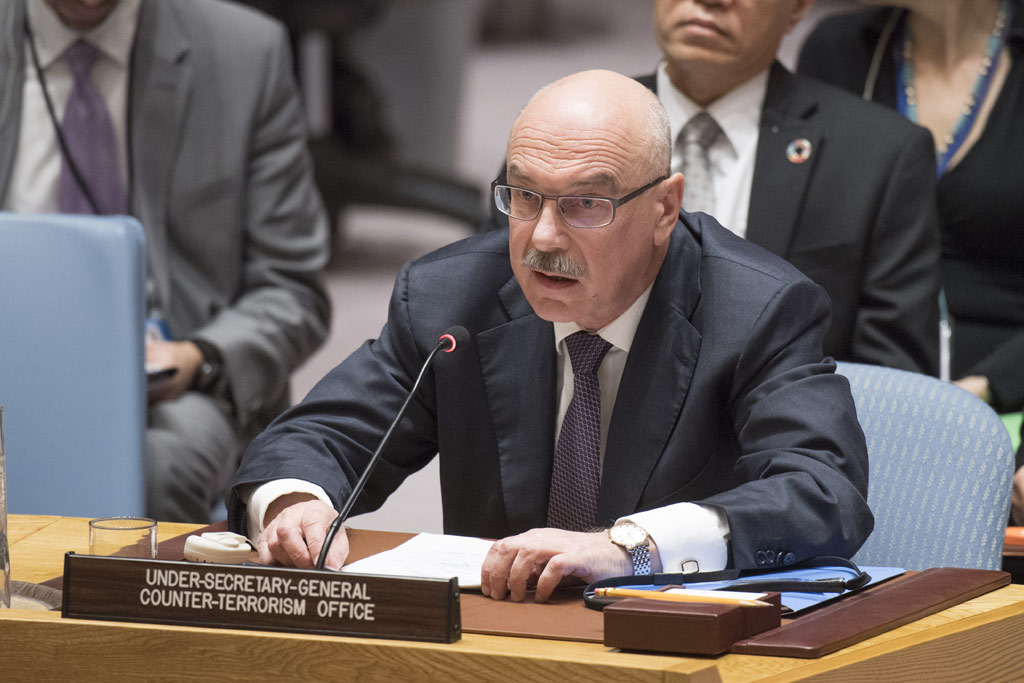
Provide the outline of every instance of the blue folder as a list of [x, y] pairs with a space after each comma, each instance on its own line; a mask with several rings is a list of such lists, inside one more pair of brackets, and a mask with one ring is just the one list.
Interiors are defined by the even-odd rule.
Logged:
[[[724, 589], [742, 591], [744, 583], [762, 582], [766, 580], [789, 580], [810, 581], [839, 578], [848, 579], [857, 574], [851, 568], [836, 566], [783, 570], [723, 581], [682, 583], [678, 584], [692, 589], [709, 590]], [[853, 591], [848, 590], [841, 593], [818, 593], [785, 591], [780, 594], [784, 614], [795, 615], [814, 607], [836, 600]], [[870, 579], [862, 588], [879, 583], [904, 573], [905, 569], [893, 567], [861, 566], [861, 570], [869, 575]], [[648, 590], [663, 589], [664, 585], [642, 584], [621, 587]]]

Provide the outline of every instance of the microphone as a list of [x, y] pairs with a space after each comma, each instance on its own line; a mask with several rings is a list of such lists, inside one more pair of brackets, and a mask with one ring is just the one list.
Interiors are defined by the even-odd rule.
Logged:
[[469, 333], [463, 326], [454, 326], [440, 336], [437, 343], [428, 355], [408, 395], [371, 458], [364, 472], [356, 483], [340, 513], [329, 526], [316, 566], [317, 571], [323, 569], [328, 551], [338, 531], [347, 518], [377, 463], [394, 430], [405, 414], [423, 378], [439, 352], [452, 353], [460, 346], [468, 344], [470, 337]]

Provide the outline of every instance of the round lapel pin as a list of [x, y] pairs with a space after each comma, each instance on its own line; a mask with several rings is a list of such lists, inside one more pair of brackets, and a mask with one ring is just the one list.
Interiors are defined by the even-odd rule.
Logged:
[[807, 138], [799, 138], [791, 141], [787, 147], [786, 152], [787, 159], [794, 164], [802, 164], [809, 158], [812, 152], [812, 144]]

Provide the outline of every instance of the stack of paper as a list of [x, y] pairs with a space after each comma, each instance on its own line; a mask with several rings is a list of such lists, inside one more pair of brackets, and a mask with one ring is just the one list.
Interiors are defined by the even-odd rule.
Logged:
[[457, 577], [461, 588], [479, 588], [483, 561], [493, 542], [471, 537], [422, 533], [394, 548], [346, 565], [341, 571], [348, 573], [401, 576], [424, 578], [444, 578]]

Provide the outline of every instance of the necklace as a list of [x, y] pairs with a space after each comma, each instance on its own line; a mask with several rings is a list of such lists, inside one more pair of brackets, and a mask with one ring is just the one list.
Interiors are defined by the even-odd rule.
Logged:
[[[981, 61], [973, 87], [952, 129], [938, 143], [936, 149], [937, 173], [941, 177], [951, 159], [960, 148], [975, 122], [981, 104], [985, 101], [1000, 54], [1005, 44], [1011, 9], [1008, 0], [1000, 0], [994, 27], [987, 41], [985, 55]], [[918, 123], [917, 96], [914, 80], [915, 74], [913, 56], [914, 48], [908, 25], [905, 21], [902, 38], [902, 49], [896, 44], [894, 52], [899, 80], [898, 89], [899, 111], [913, 123]]]

